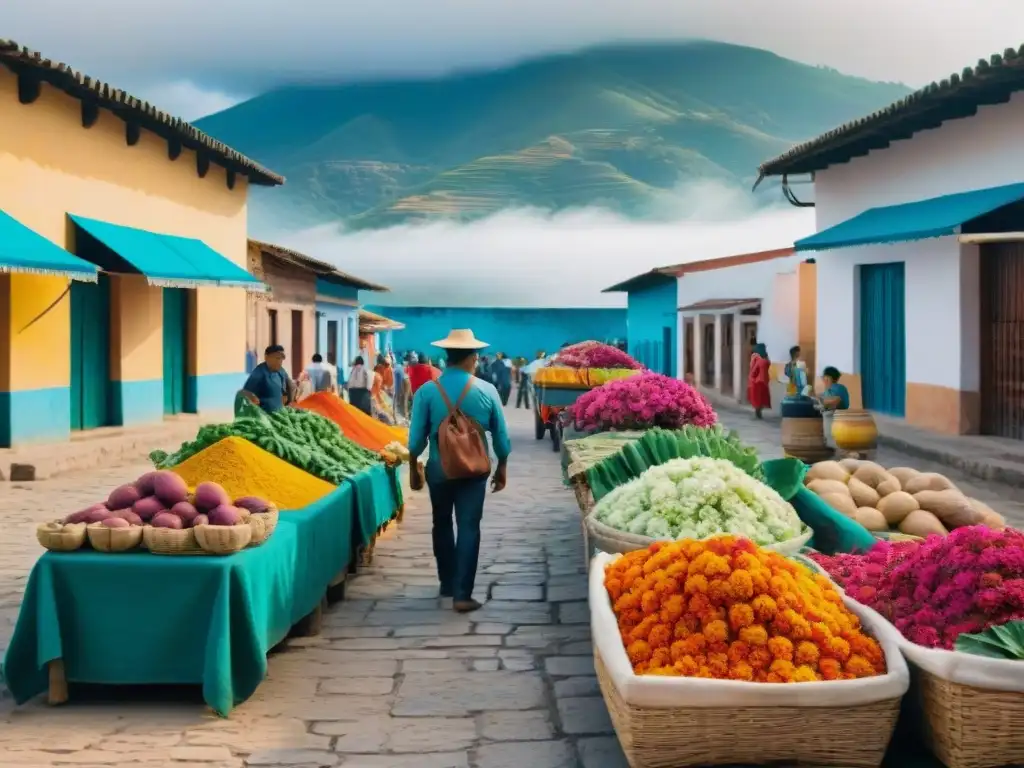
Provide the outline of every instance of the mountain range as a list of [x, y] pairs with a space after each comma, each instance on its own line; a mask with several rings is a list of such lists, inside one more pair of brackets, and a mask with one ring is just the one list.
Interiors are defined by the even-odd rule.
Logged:
[[636, 219], [657, 216], [680, 186], [700, 179], [750, 187], [758, 164], [794, 144], [888, 104], [910, 92], [903, 84], [875, 82], [790, 60], [764, 50], [715, 42], [613, 45], [531, 60], [498, 70], [456, 74], [434, 79], [301, 84], [278, 88], [198, 121], [196, 126], [287, 177], [282, 189], [255, 190], [250, 215], [295, 227], [342, 221], [350, 228], [376, 228], [441, 217], [467, 220], [512, 207], [534, 207], [552, 211], [599, 205]]

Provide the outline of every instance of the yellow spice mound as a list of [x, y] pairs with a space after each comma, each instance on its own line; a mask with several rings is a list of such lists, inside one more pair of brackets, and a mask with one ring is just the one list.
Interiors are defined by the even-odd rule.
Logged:
[[207, 481], [219, 483], [233, 499], [245, 496], [256, 496], [272, 502], [281, 510], [298, 509], [313, 503], [335, 490], [335, 486], [292, 465], [240, 437], [228, 437], [203, 450], [173, 468], [174, 472], [181, 476], [192, 490], [201, 482]]

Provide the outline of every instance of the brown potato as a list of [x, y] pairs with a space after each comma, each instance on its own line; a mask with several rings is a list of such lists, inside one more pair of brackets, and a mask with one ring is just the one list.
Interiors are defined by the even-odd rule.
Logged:
[[922, 509], [918, 509], [910, 513], [899, 525], [899, 531], [905, 534], [924, 538], [931, 534], [948, 535], [948, 531], [936, 516]]
[[887, 495], [880, 500], [877, 508], [885, 517], [890, 526], [897, 526], [912, 512], [920, 508], [919, 504], [913, 496], [903, 491], [898, 491]]
[[902, 488], [908, 480], [920, 474], [918, 470], [908, 467], [895, 467], [887, 470], [889, 474], [896, 478], [900, 483]]
[[814, 464], [809, 469], [805, 478], [805, 484], [817, 479], [828, 480], [835, 480], [845, 483], [849, 478], [849, 474], [837, 461], [823, 461]]
[[987, 505], [979, 500], [968, 497], [967, 501], [974, 509], [982, 515], [982, 520], [980, 524], [995, 530], [1002, 530], [1006, 527], [1004, 518]]
[[972, 506], [966, 497], [956, 490], [944, 490], [940, 491], [920, 491], [913, 496], [923, 510], [930, 512], [938, 518], [946, 528], [951, 530], [955, 528], [980, 524], [984, 516]]
[[846, 484], [839, 481], [833, 480], [816, 479], [807, 484], [808, 489], [820, 496], [831, 493], [837, 493], [847, 495], [851, 494]]
[[856, 514], [857, 508], [849, 494], [844, 494], [833, 493], [829, 494], [825, 494], [821, 496], [822, 500], [845, 516], [853, 518]]
[[883, 514], [877, 509], [869, 507], [859, 507], [856, 511], [854, 519], [870, 531], [889, 531], [889, 526]]
[[878, 465], [871, 462], [863, 462], [853, 476], [860, 481], [873, 489], [877, 489], [879, 485], [894, 478]]
[[881, 496], [878, 492], [855, 477], [851, 477], [847, 487], [853, 501], [859, 507], [876, 508]]
[[916, 476], [908, 480], [903, 489], [909, 493], [914, 495], [922, 491], [934, 491], [957, 490], [955, 485], [946, 477], [937, 473], [921, 473]]
[[899, 480], [893, 476], [878, 485], [875, 490], [882, 497], [889, 495], [889, 494], [901, 491], [901, 486]]
[[853, 458], [844, 458], [838, 462], [848, 473], [853, 474], [858, 469], [862, 462], [862, 460]]

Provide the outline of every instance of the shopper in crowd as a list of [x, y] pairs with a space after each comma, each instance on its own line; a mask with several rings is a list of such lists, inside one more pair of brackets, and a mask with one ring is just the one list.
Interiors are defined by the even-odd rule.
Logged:
[[498, 392], [503, 406], [508, 404], [509, 397], [511, 392], [511, 369], [505, 353], [499, 351], [491, 365], [491, 374], [492, 382], [495, 386]]
[[312, 361], [303, 372], [300, 378], [308, 382], [311, 393], [326, 392], [333, 391], [335, 382], [330, 366], [324, 362], [321, 354], [317, 353], [312, 356]]
[[363, 356], [357, 356], [354, 360], [348, 377], [347, 386], [349, 401], [352, 405], [368, 415], [372, 415], [372, 400], [371, 389], [372, 385], [371, 372], [367, 370]]
[[239, 394], [269, 413], [279, 410], [292, 402], [295, 390], [294, 384], [283, 368], [286, 356], [283, 346], [274, 344], [265, 348], [264, 362], [256, 365]]
[[414, 397], [416, 392], [425, 384], [436, 378], [435, 374], [435, 370], [431, 364], [428, 356], [420, 352], [416, 357], [416, 362], [410, 364], [408, 371], [410, 388], [411, 395]]
[[[480, 544], [480, 527], [491, 466], [483, 431], [490, 433], [497, 462], [491, 481], [492, 490], [499, 493], [506, 485], [506, 468], [511, 446], [498, 393], [493, 386], [475, 376], [479, 350], [488, 345], [477, 340], [471, 330], [453, 330], [446, 339], [433, 343], [447, 352], [448, 365], [443, 375], [432, 385], [421, 388], [414, 398], [409, 436], [410, 480], [414, 488], [423, 484], [418, 457], [430, 448], [425, 480], [430, 496], [433, 520], [432, 537], [442, 597], [452, 597], [454, 610], [464, 614], [482, 607], [473, 597]], [[438, 436], [444, 423], [446, 432], [444, 440]], [[474, 467], [472, 474], [465, 471], [466, 467]], [[449, 476], [457, 470], [459, 477]]]
[[783, 376], [786, 384], [786, 392], [787, 396], [794, 396], [800, 394], [802, 387], [798, 384], [801, 349], [799, 346], [792, 346], [789, 351], [789, 359], [784, 368]]
[[769, 384], [769, 378], [770, 362], [766, 348], [763, 343], [756, 343], [751, 354], [747, 393], [748, 400], [754, 409], [755, 417], [761, 420], [763, 410], [771, 407], [771, 402]]

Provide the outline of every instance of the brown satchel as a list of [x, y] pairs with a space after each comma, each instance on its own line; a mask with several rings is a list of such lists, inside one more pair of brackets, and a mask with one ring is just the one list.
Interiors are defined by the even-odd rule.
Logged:
[[463, 413], [460, 409], [462, 402], [473, 386], [475, 380], [471, 377], [456, 403], [452, 404], [444, 388], [438, 380], [434, 382], [446, 404], [449, 412], [440, 425], [438, 435], [438, 446], [443, 473], [449, 479], [467, 479], [489, 475], [491, 466], [490, 458], [484, 430], [480, 424]]

